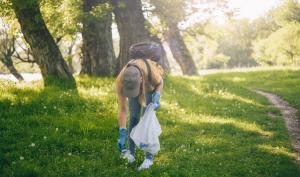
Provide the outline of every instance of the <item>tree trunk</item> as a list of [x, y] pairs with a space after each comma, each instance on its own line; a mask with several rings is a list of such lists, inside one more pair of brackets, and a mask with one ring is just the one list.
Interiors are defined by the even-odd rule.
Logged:
[[67, 55], [65, 58], [66, 61], [68, 66], [71, 73], [74, 74], [75, 70], [73, 64], [73, 56], [74, 58], [73, 49], [74, 47], [76, 42], [76, 38], [72, 39], [72, 40], [70, 44], [71, 45], [66, 48], [68, 48]]
[[24, 81], [24, 79], [20, 73], [18, 73], [18, 72], [13, 65], [9, 67], [7, 67], [11, 74], [19, 81]]
[[6, 57], [2, 60], [1, 60], [3, 63], [8, 69], [11, 74], [19, 81], [23, 81], [24, 79], [21, 74], [20, 75], [14, 66], [13, 63], [11, 56], [4, 56]]
[[117, 25], [120, 37], [120, 52], [117, 60], [117, 64], [116, 73], [117, 73], [121, 70], [123, 66], [125, 66], [130, 59], [129, 53], [129, 49], [132, 44], [145, 41], [150, 41], [150, 36], [148, 32], [145, 27], [145, 19], [142, 10], [142, 5], [140, 0], [111, 0], [113, 7], [113, 12], [114, 12]]
[[39, 6], [39, 0], [21, 1], [23, 0], [13, 0], [12, 2], [14, 11], [21, 26], [21, 29], [25, 39], [30, 46], [34, 57], [41, 71], [42, 75], [44, 79], [45, 86], [56, 84], [59, 83], [54, 80], [58, 80], [69, 81], [64, 83], [68, 83], [67, 85], [72, 88], [76, 88], [75, 80], [72, 75], [59, 49], [49, 31], [46, 26], [41, 14]]
[[168, 26], [169, 30], [167, 31], [166, 38], [172, 52], [173, 56], [180, 66], [184, 75], [194, 75], [198, 74], [196, 66], [192, 58], [190, 53], [187, 48], [184, 42], [179, 30], [177, 26], [177, 24], [168, 24]]
[[67, 64], [71, 73], [73, 74], [74, 72], [73, 61], [73, 57], [72, 56], [68, 56], [67, 59]]
[[106, 9], [106, 12], [102, 12], [105, 14], [96, 16], [91, 14], [91, 10], [98, 5], [106, 5], [104, 1], [94, 0], [85, 0], [83, 4], [83, 10], [86, 15], [83, 21], [83, 30], [82, 34], [83, 42], [82, 52], [83, 54], [82, 67], [81, 74], [86, 74], [100, 76], [108, 76], [113, 74], [115, 68], [116, 60], [113, 48], [112, 35], [111, 29], [112, 21], [112, 13], [110, 9]]

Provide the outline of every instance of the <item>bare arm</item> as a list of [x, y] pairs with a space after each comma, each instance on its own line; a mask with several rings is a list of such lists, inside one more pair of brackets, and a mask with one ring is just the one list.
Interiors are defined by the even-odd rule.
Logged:
[[126, 103], [126, 97], [125, 97], [120, 94], [118, 94], [119, 104], [119, 128], [126, 128], [126, 114], [127, 110]]
[[164, 86], [163, 80], [163, 78], [160, 83], [155, 89], [155, 91], [159, 91], [157, 92], [162, 93], [163, 89], [163, 84]]

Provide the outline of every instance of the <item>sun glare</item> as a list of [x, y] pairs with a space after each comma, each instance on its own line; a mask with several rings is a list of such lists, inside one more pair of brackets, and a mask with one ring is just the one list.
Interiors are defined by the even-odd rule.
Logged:
[[260, 16], [265, 14], [267, 11], [276, 6], [282, 1], [280, 0], [238, 0], [230, 0], [229, 3], [229, 7], [232, 8], [237, 9], [238, 13], [237, 12], [239, 18], [245, 18], [254, 19]]
[[[265, 14], [271, 9], [279, 5], [283, 0], [233, 0], [229, 0], [228, 3], [228, 7], [229, 9], [234, 11], [235, 17], [239, 19], [244, 18], [248, 18], [246, 19], [252, 20], [259, 17], [264, 15]], [[206, 14], [206, 15], [201, 12], [197, 13], [195, 13], [188, 18], [187, 21], [181, 23], [180, 26], [183, 29], [192, 25], [197, 22], [202, 21], [210, 17], [210, 15]], [[227, 18], [225, 14], [220, 11], [222, 10], [218, 11], [214, 11], [214, 21], [220, 24], [224, 24], [225, 23]]]

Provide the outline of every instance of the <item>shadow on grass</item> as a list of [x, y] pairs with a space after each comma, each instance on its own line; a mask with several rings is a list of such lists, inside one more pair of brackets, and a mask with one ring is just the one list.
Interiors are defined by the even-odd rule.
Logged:
[[[100, 79], [84, 77], [77, 80], [79, 89], [90, 92], [103, 90], [108, 93], [105, 99], [92, 98], [86, 98], [71, 91], [61, 91], [54, 88], [42, 90], [36, 89], [20, 89], [16, 88], [9, 90], [8, 98], [0, 99], [0, 158], [0, 174], [5, 174], [13, 176], [133, 176], [255, 176], [299, 176], [299, 170], [293, 162], [290, 154], [291, 148], [282, 121], [270, 119], [266, 114], [267, 110], [264, 106], [265, 102], [245, 88], [241, 87], [235, 83], [215, 80], [179, 78], [170, 78], [166, 80], [165, 91], [162, 98], [164, 103], [158, 115], [163, 131], [161, 138], [161, 145], [162, 149], [159, 154], [155, 156], [155, 164], [150, 170], [139, 173], [136, 169], [143, 159], [141, 150], [137, 154], [137, 163], [129, 167], [120, 158], [116, 147], [117, 133], [117, 103], [112, 89], [113, 83], [111, 78]], [[223, 93], [238, 96], [232, 98]], [[268, 137], [262, 132], [266, 132], [272, 134]]]
[[[164, 132], [161, 138], [162, 150], [158, 156], [158, 164], [152, 173], [157, 175], [167, 171], [170, 176], [256, 176], [299, 176], [300, 172], [298, 167], [293, 163], [293, 159], [289, 147], [278, 147], [276, 140], [272, 140], [257, 133], [245, 130], [232, 125], [225, 124], [207, 123], [192, 124], [181, 122], [176, 122], [170, 130]], [[265, 150], [260, 147], [262, 145], [268, 145], [274, 149], [283, 148], [284, 150], [278, 153], [271, 150]]]
[[[76, 162], [83, 162], [86, 160], [92, 163], [99, 161], [101, 157], [110, 156], [112, 154], [106, 154], [107, 149], [115, 148], [115, 144], [110, 141], [116, 140], [116, 123], [114, 119], [117, 115], [111, 115], [107, 107], [105, 107], [101, 101], [94, 99], [89, 99], [81, 97], [76, 90], [62, 90], [56, 87], [52, 87], [44, 89], [11, 87], [8, 91], [5, 97], [0, 99], [0, 174], [19, 176], [81, 176], [79, 172], [81, 167], [75, 166]], [[96, 168], [94, 163], [88, 170]]]
[[[166, 106], [159, 115], [162, 124], [165, 130], [161, 139], [163, 149], [160, 154], [159, 160], [162, 161], [163, 167], [157, 166], [157, 174], [169, 169], [168, 171], [175, 171], [169, 176], [196, 176], [200, 174], [203, 176], [299, 176], [300, 172], [298, 167], [293, 161], [294, 157], [287, 133], [282, 120], [278, 120], [270, 119], [266, 114], [270, 108], [266, 108], [266, 101], [253, 93], [249, 90], [233, 82], [228, 82], [213, 80], [207, 80], [201, 81], [205, 86], [201, 85], [200, 80], [188, 79], [179, 79], [173, 78], [168, 80], [167, 87], [172, 89], [166, 91], [163, 98], [167, 99]], [[236, 99], [236, 97], [229, 99], [222, 97], [222, 92], [226, 92], [243, 99]], [[271, 149], [267, 150], [260, 147], [264, 145], [267, 145], [276, 149], [285, 149], [280, 152], [275, 152]], [[192, 87], [201, 88], [201, 93]], [[169, 110], [172, 106], [175, 101], [175, 109]], [[247, 99], [252, 101], [251, 103], [243, 101]], [[176, 110], [186, 110], [177, 112]]]
[[[260, 117], [257, 117], [257, 114], [264, 115], [266, 111], [263, 104], [267, 102], [260, 103], [256, 101], [262, 101], [258, 95], [250, 91], [246, 88], [241, 87], [232, 82], [214, 81], [209, 81], [205, 80], [201, 81], [186, 79], [178, 79], [174, 78], [167, 83], [167, 88], [175, 88], [177, 89], [166, 90], [167, 93], [164, 93], [164, 97], [167, 97], [167, 103], [177, 102], [179, 108], [187, 110], [188, 112], [209, 115], [213, 116], [228, 117], [247, 122], [251, 123], [255, 122], [260, 123]], [[191, 88], [192, 86], [200, 88], [201, 92], [197, 92]], [[227, 97], [222, 95], [225, 95], [229, 93], [233, 98], [225, 98]], [[205, 85], [200, 84], [204, 83]]]

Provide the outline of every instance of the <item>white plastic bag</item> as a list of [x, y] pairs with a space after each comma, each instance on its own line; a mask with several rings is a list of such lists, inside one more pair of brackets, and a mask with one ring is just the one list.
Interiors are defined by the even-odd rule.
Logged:
[[159, 151], [160, 150], [159, 135], [160, 135], [162, 131], [154, 110], [154, 106], [151, 102], [147, 107], [143, 116], [139, 122], [132, 130], [130, 134], [130, 136], [135, 143], [137, 147], [147, 152], [149, 152], [153, 154]]

